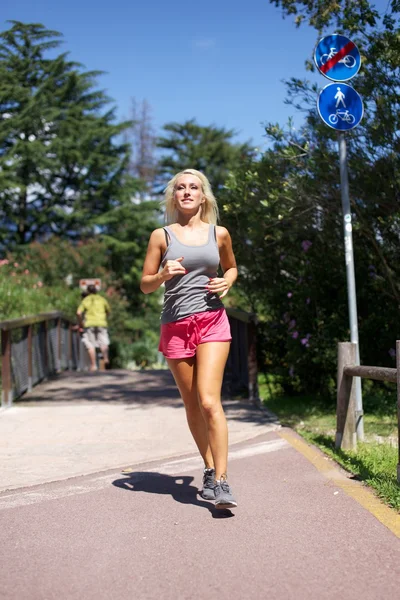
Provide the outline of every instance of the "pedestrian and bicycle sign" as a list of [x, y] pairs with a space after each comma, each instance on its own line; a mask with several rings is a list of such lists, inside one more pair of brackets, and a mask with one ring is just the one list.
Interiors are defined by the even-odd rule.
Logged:
[[315, 63], [320, 73], [329, 79], [335, 81], [347, 81], [357, 74], [361, 65], [361, 58], [360, 53], [356, 45], [348, 38], [342, 35], [336, 34], [326, 36], [319, 41], [315, 49], [314, 58]]
[[320, 117], [324, 122], [335, 130], [344, 131], [351, 130], [359, 124], [363, 115], [363, 104], [360, 96], [350, 85], [341, 83], [331, 83], [322, 89], [318, 97], [317, 106]]
[[349, 131], [359, 124], [363, 116], [363, 104], [360, 96], [353, 88], [344, 82], [355, 76], [360, 69], [361, 59], [357, 46], [347, 37], [337, 34], [333, 34], [323, 37], [315, 47], [314, 58], [315, 64], [322, 75], [335, 82], [326, 86], [319, 94], [317, 104], [318, 111], [321, 118], [327, 125], [338, 131]]

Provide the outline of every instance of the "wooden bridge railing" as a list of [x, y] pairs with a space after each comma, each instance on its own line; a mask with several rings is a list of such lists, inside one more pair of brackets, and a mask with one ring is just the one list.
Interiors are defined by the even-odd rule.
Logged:
[[391, 382], [397, 384], [397, 406], [398, 428], [399, 456], [397, 470], [397, 480], [400, 484], [400, 341], [396, 341], [396, 368], [391, 368], [372, 366], [364, 366], [356, 365], [356, 344], [349, 342], [338, 343], [338, 364], [337, 387], [337, 423], [335, 444], [336, 448], [351, 449], [355, 449], [357, 445], [356, 428], [356, 407], [354, 377], [358, 377], [375, 380]]
[[63, 313], [55, 311], [22, 318], [9, 320], [0, 322], [2, 359], [1, 364], [1, 407], [11, 406], [13, 400], [32, 388], [35, 384], [52, 374], [65, 369], [75, 369], [84, 368], [87, 358], [83, 351], [79, 334], [73, 327], [73, 323]]
[[257, 319], [255, 314], [246, 312], [231, 308], [226, 309], [231, 328], [232, 340], [224, 377], [224, 385], [227, 391], [230, 395], [243, 394], [247, 395], [250, 402], [259, 405], [258, 377], [257, 356], [256, 347]]
[[[36, 384], [50, 375], [65, 369], [85, 369], [89, 366], [88, 356], [73, 322], [60, 312], [53, 312], [0, 322], [2, 358], [1, 367], [1, 407], [11, 406], [12, 401], [31, 389]], [[252, 314], [228, 308], [227, 312], [232, 332], [232, 341], [224, 377], [225, 390], [231, 395], [247, 395], [250, 401], [259, 404], [257, 379], [256, 338], [256, 317]]]

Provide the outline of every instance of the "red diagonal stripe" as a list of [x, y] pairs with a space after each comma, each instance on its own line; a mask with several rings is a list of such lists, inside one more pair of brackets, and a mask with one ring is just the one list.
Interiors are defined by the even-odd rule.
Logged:
[[339, 50], [333, 57], [322, 66], [320, 67], [320, 71], [324, 73], [328, 71], [333, 67], [345, 56], [350, 53], [350, 52], [355, 46], [354, 42], [349, 41], [346, 45]]

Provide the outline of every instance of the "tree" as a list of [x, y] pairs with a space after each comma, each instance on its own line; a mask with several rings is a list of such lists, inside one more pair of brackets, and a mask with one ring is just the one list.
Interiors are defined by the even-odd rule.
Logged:
[[132, 124], [127, 133], [127, 140], [130, 144], [131, 148], [130, 172], [135, 178], [139, 179], [142, 184], [139, 194], [141, 199], [149, 199], [153, 192], [154, 185], [157, 168], [155, 155], [156, 145], [156, 138], [152, 122], [151, 109], [149, 103], [144, 99], [140, 104], [134, 99], [132, 99], [131, 114], [131, 120]]
[[8, 246], [43, 239], [52, 234], [75, 238], [92, 232], [95, 219], [129, 193], [132, 182], [126, 174], [129, 157], [128, 146], [117, 141], [130, 123], [115, 123], [114, 109], [106, 108], [110, 101], [104, 92], [95, 88], [95, 81], [100, 72], [83, 72], [79, 64], [69, 61], [65, 53], [53, 58], [47, 57], [48, 51], [59, 47], [61, 34], [47, 29], [41, 24], [26, 24], [12, 20], [10, 29], [0, 34], [0, 219], [2, 226], [0, 233], [0, 244]]
[[176, 123], [167, 123], [163, 128], [167, 135], [159, 138], [157, 146], [169, 152], [160, 157], [159, 167], [162, 181], [164, 182], [178, 172], [186, 168], [193, 168], [205, 173], [211, 184], [213, 189], [216, 193], [223, 185], [230, 170], [237, 166], [250, 155], [252, 155], [252, 149], [248, 143], [233, 143], [235, 131], [213, 126], [201, 126], [193, 119], [182, 124]]
[[[368, 0], [359, 0], [356, 2], [348, 2], [348, 0], [326, 0], [323, 4], [318, 0], [270, 0], [270, 3], [282, 8], [284, 15], [295, 15], [295, 25], [300, 26], [304, 21], [308, 20], [308, 24], [319, 32], [328, 27], [333, 26], [335, 30], [346, 30], [350, 33], [358, 32], [362, 29], [375, 26], [379, 15], [378, 11], [372, 6]], [[397, 0], [392, 0], [393, 7], [397, 4]]]
[[135, 352], [134, 361], [137, 357], [136, 350], [142, 351], [146, 348], [147, 356], [153, 357], [157, 350], [159, 327], [161, 290], [153, 294], [145, 295], [140, 291], [140, 283], [144, 259], [151, 231], [159, 226], [158, 218], [160, 210], [159, 203], [155, 201], [136, 202], [129, 199], [114, 208], [100, 217], [98, 223], [102, 232], [100, 236], [108, 251], [108, 265], [117, 282], [117, 289], [126, 301], [130, 315], [129, 324], [132, 331], [132, 341], [138, 343], [138, 347], [130, 348], [129, 353]]
[[[288, 102], [305, 113], [305, 124], [299, 131], [269, 123], [266, 132], [273, 145], [258, 162], [253, 160], [232, 172], [220, 197], [225, 222], [231, 231], [240, 269], [238, 284], [245, 307], [255, 311], [260, 317], [259, 342], [262, 368], [281, 376], [284, 383], [295, 390], [329, 392], [335, 389], [336, 342], [348, 339], [347, 287], [345, 273], [339, 171], [336, 133], [321, 123], [316, 110], [317, 86], [302, 80], [293, 79], [288, 82]], [[361, 358], [364, 363], [394, 366], [394, 341], [399, 338], [398, 314], [400, 302], [399, 238], [400, 234], [399, 183], [400, 165], [399, 152], [400, 108], [398, 99], [400, 52], [397, 2], [381, 19], [370, 3], [337, 3], [331, 7], [312, 1], [296, 2], [283, 0], [275, 3], [283, 7], [285, 13], [310, 18], [316, 27], [331, 26], [355, 40], [368, 67], [361, 70], [356, 86], [365, 103], [366, 113], [361, 125], [347, 136], [350, 167], [350, 187], [352, 208]]]

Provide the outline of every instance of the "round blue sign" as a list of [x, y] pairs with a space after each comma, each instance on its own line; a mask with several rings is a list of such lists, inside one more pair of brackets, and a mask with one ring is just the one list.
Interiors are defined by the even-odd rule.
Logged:
[[317, 104], [318, 111], [321, 118], [326, 124], [334, 129], [341, 131], [347, 131], [352, 129], [359, 124], [363, 116], [363, 103], [359, 94], [349, 84], [335, 83], [331, 83], [324, 87], [319, 94]]
[[315, 49], [314, 56], [314, 61], [320, 73], [329, 79], [335, 81], [347, 81], [357, 74], [361, 65], [361, 58], [360, 53], [356, 45], [348, 38], [342, 35], [335, 34], [326, 36], [319, 41]]

